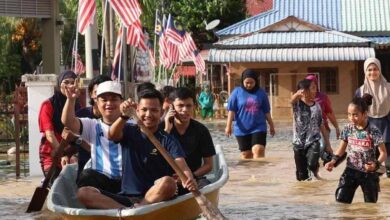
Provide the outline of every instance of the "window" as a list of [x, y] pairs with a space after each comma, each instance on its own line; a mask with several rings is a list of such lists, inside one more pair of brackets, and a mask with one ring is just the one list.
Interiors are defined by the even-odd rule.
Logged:
[[336, 67], [309, 67], [308, 70], [309, 73], [319, 73], [320, 75], [320, 87], [321, 91], [322, 91], [329, 94], [337, 94], [340, 92], [339, 91], [338, 68]]
[[[262, 69], [255, 69], [253, 70], [259, 74], [259, 83], [260, 87], [264, 89], [269, 96], [270, 94], [270, 86], [271, 74], [273, 73], [277, 73], [278, 71], [278, 69], [274, 68], [266, 68]], [[273, 95], [276, 96], [278, 95], [278, 75], [275, 75], [274, 79], [273, 77], [273, 82], [272, 87]]]

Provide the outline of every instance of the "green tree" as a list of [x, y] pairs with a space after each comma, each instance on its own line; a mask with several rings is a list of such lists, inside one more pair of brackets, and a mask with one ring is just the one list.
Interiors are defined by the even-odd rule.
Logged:
[[245, 1], [239, 0], [205, 0], [201, 1], [197, 0], [177, 0], [173, 1], [163, 0], [156, 1], [152, 0], [139, 0], [143, 11], [141, 17], [142, 23], [149, 33], [154, 34], [155, 16], [155, 12], [158, 8], [161, 15], [162, 8], [167, 16], [169, 12], [174, 16], [176, 20], [180, 22], [186, 31], [192, 32], [194, 40], [199, 44], [215, 42], [216, 39], [213, 33], [205, 30], [205, 23], [219, 18], [221, 22], [217, 29], [220, 29], [235, 23], [244, 19], [246, 15]]
[[[61, 38], [62, 38], [63, 64], [70, 66], [72, 59], [72, 50], [75, 39], [76, 33], [77, 18], [78, 8], [78, 0], [64, 0], [60, 2], [60, 12], [64, 19], [64, 25]], [[78, 53], [82, 55], [84, 50], [84, 40], [79, 40], [78, 44], [78, 48], [79, 52]], [[79, 35], [79, 39], [83, 39], [81, 35]]]
[[16, 73], [20, 71], [20, 54], [15, 53], [13, 52], [14, 46], [12, 42], [12, 33], [17, 22], [17, 20], [12, 18], [4, 17], [0, 17], [0, 77], [6, 77], [12, 74]]
[[21, 73], [20, 67], [22, 57], [20, 53], [14, 53], [18, 50], [16, 46], [12, 41], [12, 34], [14, 30], [16, 25], [19, 21], [19, 19], [12, 18], [6, 17], [0, 17], [0, 78], [1, 82], [0, 89], [0, 95], [9, 94], [13, 87], [16, 80], [20, 79]]
[[202, 43], [208, 43], [216, 41], [214, 34], [212, 32], [205, 30], [206, 23], [219, 18], [221, 22], [217, 28], [220, 29], [235, 23], [244, 19], [246, 10], [244, 1], [240, 0], [206, 0], [202, 1], [192, 0], [178, 0], [176, 1], [171, 1], [167, 6], [168, 11], [174, 16], [176, 20], [180, 22], [186, 31], [192, 32], [194, 40], [199, 44]]
[[12, 34], [12, 42], [15, 43], [18, 52], [22, 55], [21, 72], [24, 73], [34, 73], [36, 65], [38, 65], [42, 58], [41, 49], [41, 38], [42, 32], [40, 27], [40, 23], [38, 19], [30, 18], [22, 18], [17, 22]]

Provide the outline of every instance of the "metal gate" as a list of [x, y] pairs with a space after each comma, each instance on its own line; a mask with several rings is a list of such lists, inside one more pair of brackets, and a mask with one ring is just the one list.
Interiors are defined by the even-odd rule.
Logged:
[[0, 106], [0, 176], [8, 176], [14, 172], [16, 177], [20, 177], [21, 167], [25, 177], [27, 176], [28, 170], [28, 160], [27, 156], [28, 146], [28, 138], [27, 93], [26, 87], [22, 86], [17, 86], [13, 95], [11, 96], [1, 95]]

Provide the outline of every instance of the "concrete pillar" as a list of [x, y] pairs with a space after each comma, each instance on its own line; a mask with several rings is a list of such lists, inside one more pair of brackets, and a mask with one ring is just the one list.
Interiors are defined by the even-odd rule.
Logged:
[[43, 73], [53, 73], [57, 75], [60, 73], [60, 30], [62, 26], [59, 22], [57, 25], [57, 20], [59, 20], [59, 7], [58, 0], [52, 0], [52, 14], [51, 18], [47, 19], [47, 18], [42, 19], [42, 49], [43, 69]]
[[85, 58], [86, 74], [86, 78], [91, 80], [94, 76], [99, 74], [99, 62], [98, 53], [99, 53], [98, 49], [97, 28], [97, 20], [95, 15], [95, 20], [93, 25], [90, 25], [87, 29], [85, 33]]
[[22, 76], [22, 82], [24, 82], [27, 88], [28, 100], [28, 119], [29, 141], [29, 164], [30, 176], [38, 176], [43, 175], [40, 164], [39, 159], [39, 149], [41, 137], [38, 124], [38, 118], [40, 107], [42, 102], [50, 97], [54, 94], [54, 89], [56, 82], [57, 76], [54, 74], [42, 74], [38, 75], [26, 74]]

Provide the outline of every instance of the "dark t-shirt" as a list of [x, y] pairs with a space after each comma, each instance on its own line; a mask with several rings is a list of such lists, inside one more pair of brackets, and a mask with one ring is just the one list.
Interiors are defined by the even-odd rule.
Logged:
[[303, 101], [299, 100], [292, 105], [293, 111], [294, 121], [293, 144], [302, 147], [306, 147], [310, 145], [314, 142], [320, 140], [321, 136], [320, 135], [320, 127], [322, 124], [322, 114], [321, 107], [316, 103], [310, 106], [306, 104]]
[[347, 124], [341, 132], [340, 139], [344, 141], [348, 144], [346, 150], [348, 154], [347, 167], [358, 170], [363, 172], [367, 172], [364, 166], [366, 163], [375, 161], [377, 157], [376, 152], [378, 146], [384, 143], [381, 133], [375, 125], [368, 124], [364, 129], [358, 129], [352, 124]]
[[192, 172], [196, 171], [202, 164], [202, 157], [208, 157], [212, 156], [216, 154], [215, 148], [209, 131], [204, 125], [199, 122], [195, 120], [191, 119], [189, 126], [186, 131], [183, 135], [179, 134], [174, 125], [170, 134], [179, 141], [179, 142], [186, 154], [186, 162]]
[[97, 117], [93, 114], [93, 107], [91, 106], [87, 107], [81, 109], [76, 112], [76, 116], [79, 118], [99, 118]]
[[[154, 181], [164, 176], [171, 176], [174, 172], [170, 166], [159, 152], [149, 140], [146, 135], [142, 133], [137, 125], [126, 123], [123, 132], [123, 137], [120, 143], [122, 147], [122, 161], [123, 166], [122, 187], [121, 194], [128, 195], [143, 195], [154, 185]], [[177, 140], [162, 130], [160, 129], [154, 134], [161, 144], [174, 159], [181, 157], [185, 158], [185, 154]]]

